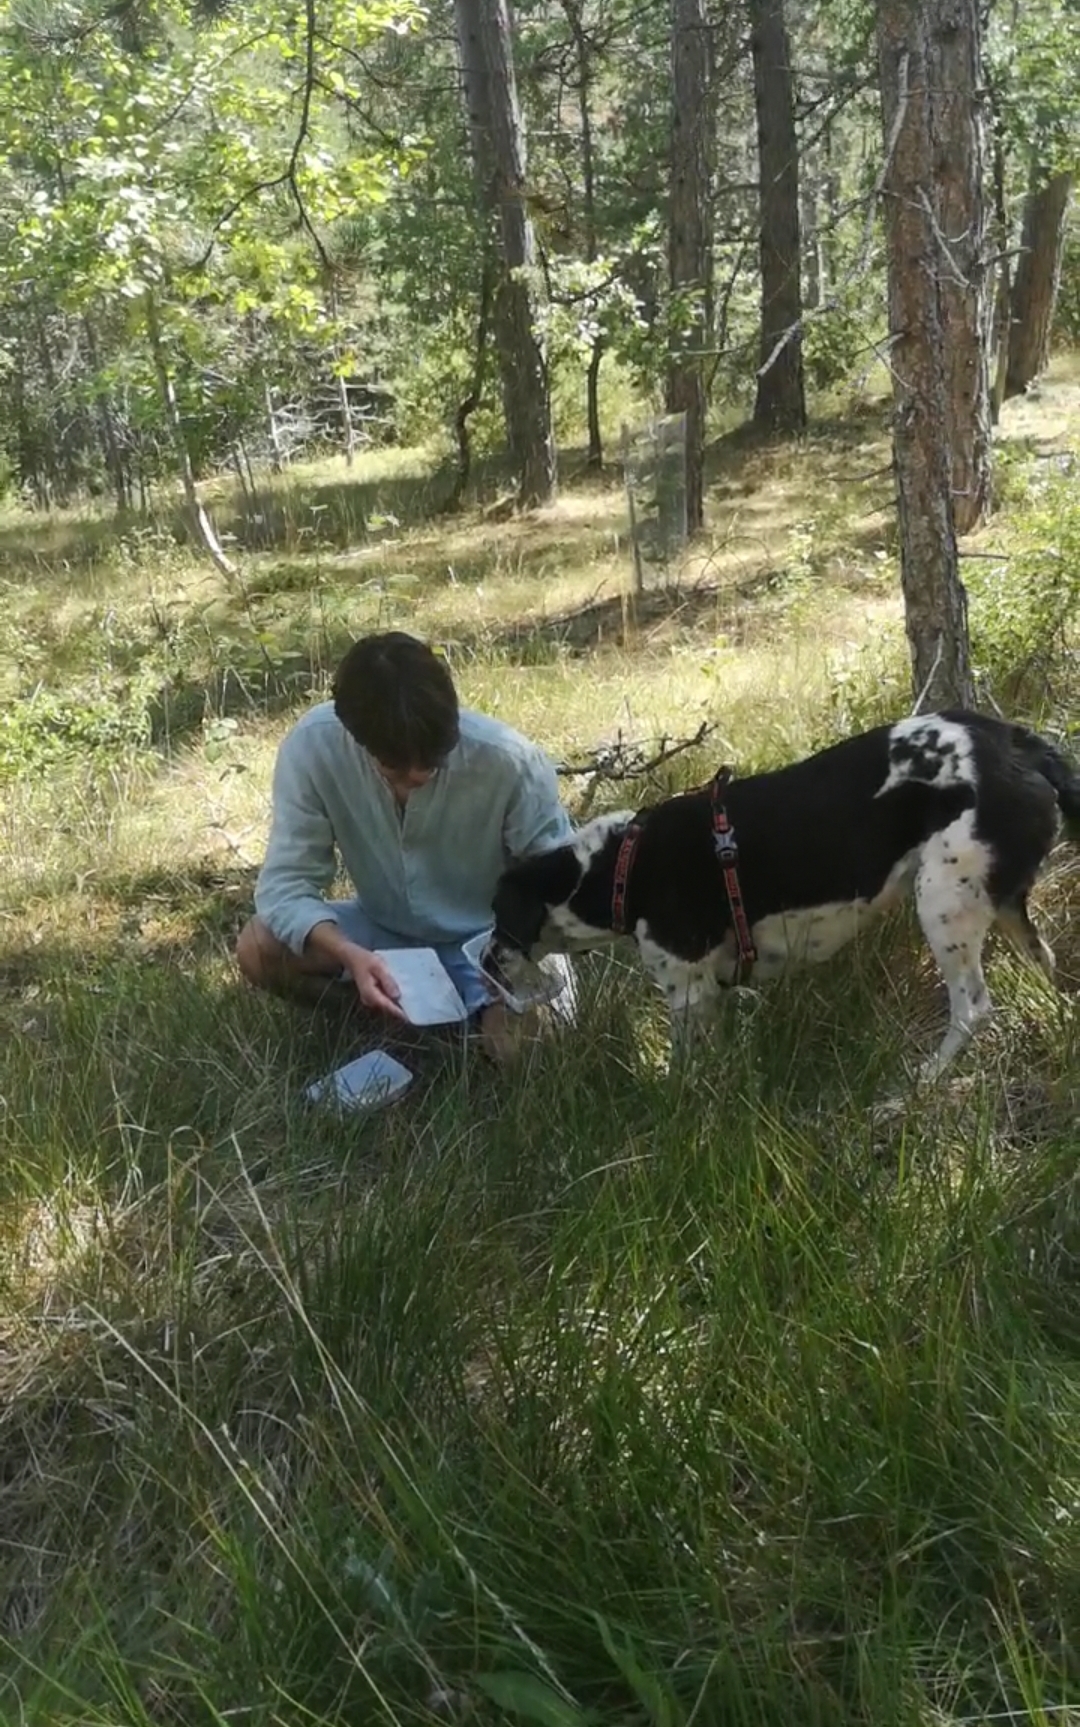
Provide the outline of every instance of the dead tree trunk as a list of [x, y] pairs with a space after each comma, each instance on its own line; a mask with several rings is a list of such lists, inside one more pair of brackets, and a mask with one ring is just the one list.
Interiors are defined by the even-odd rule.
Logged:
[[672, 336], [667, 385], [667, 411], [686, 414], [686, 482], [687, 530], [692, 534], [702, 528], [704, 516], [704, 445], [706, 402], [705, 367], [713, 314], [713, 185], [715, 142], [715, 88], [712, 41], [704, 0], [672, 0], [672, 110], [669, 260], [671, 290], [682, 309]]
[[493, 302], [493, 320], [509, 446], [522, 504], [527, 507], [549, 501], [556, 486], [556, 464], [535, 237], [525, 198], [526, 174], [525, 138], [514, 73], [508, 0], [454, 0], [462, 76], [481, 210], [497, 218], [499, 267]]
[[345, 447], [345, 463], [347, 469], [352, 469], [356, 441], [347, 379], [340, 369], [337, 373], [337, 390]]
[[267, 425], [270, 448], [270, 471], [275, 474], [282, 472], [284, 465], [284, 457], [274, 402], [272, 386], [264, 379], [264, 402], [267, 419]]
[[208, 515], [199, 498], [178, 403], [162, 340], [155, 298], [152, 290], [147, 289], [144, 300], [145, 326], [151, 358], [182, 482], [193, 537], [207, 552], [215, 566], [227, 577], [237, 573], [221, 546]]
[[941, 294], [946, 372], [945, 380], [955, 529], [960, 535], [972, 531], [982, 520], [990, 503], [991, 455], [989, 368], [992, 300], [987, 281], [988, 224], [985, 194], [987, 163], [981, 40], [980, 0], [931, 0], [927, 68], [931, 140], [934, 149], [933, 178], [924, 188], [932, 203], [938, 246], [936, 265]]
[[973, 700], [965, 593], [960, 579], [953, 513], [944, 317], [940, 284], [941, 242], [932, 201], [936, 155], [929, 77], [932, 55], [930, 35], [941, 0], [879, 0], [877, 26], [886, 168], [882, 180], [888, 260], [890, 351], [894, 399], [893, 443], [905, 616], [917, 700], [925, 707], [970, 705]]
[[806, 413], [802, 351], [802, 319], [799, 167], [795, 117], [794, 82], [783, 0], [749, 0], [759, 163], [759, 213], [761, 273], [761, 345], [753, 425], [765, 432], [799, 433], [806, 427]]
[[1023, 393], [1045, 368], [1048, 360], [1051, 330], [1060, 277], [1066, 218], [1072, 185], [1072, 174], [1062, 172], [1045, 181], [1034, 165], [1024, 206], [1021, 249], [1012, 292], [1008, 358], [1005, 391], [1006, 398]]
[[331, 350], [345, 452], [345, 464], [348, 471], [352, 469], [356, 444], [356, 438], [350, 393], [340, 346], [337, 334], [339, 309], [336, 283], [332, 271], [328, 269], [324, 286], [326, 310], [335, 333]]

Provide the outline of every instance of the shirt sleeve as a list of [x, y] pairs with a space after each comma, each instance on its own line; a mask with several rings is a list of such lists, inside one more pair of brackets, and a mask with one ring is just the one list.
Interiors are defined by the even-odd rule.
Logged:
[[508, 857], [515, 860], [552, 851], [573, 841], [574, 831], [568, 815], [560, 800], [558, 782], [553, 763], [541, 750], [535, 749], [528, 752], [518, 764], [514, 785], [504, 823], [504, 842]]
[[326, 897], [336, 873], [335, 841], [330, 821], [296, 737], [286, 738], [279, 751], [273, 775], [271, 828], [266, 854], [255, 887], [255, 911], [273, 934], [296, 954], [301, 953], [310, 930], [321, 921], [337, 921], [336, 911]]

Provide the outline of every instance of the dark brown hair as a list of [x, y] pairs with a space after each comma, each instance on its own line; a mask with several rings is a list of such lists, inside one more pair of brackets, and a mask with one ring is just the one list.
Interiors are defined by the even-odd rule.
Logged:
[[355, 642], [338, 666], [333, 683], [334, 710], [342, 725], [379, 763], [395, 771], [436, 769], [457, 743], [459, 735], [459, 703], [447, 663], [420, 640], [400, 631], [369, 635]]

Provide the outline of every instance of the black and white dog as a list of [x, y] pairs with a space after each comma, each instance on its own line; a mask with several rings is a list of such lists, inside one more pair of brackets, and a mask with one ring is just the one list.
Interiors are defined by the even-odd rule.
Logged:
[[785, 768], [675, 796], [649, 808], [600, 816], [581, 827], [573, 845], [517, 863], [504, 874], [496, 892], [491, 960], [523, 987], [532, 962], [549, 950], [582, 951], [626, 933], [635, 939], [646, 969], [669, 1001], [675, 1050], [731, 983], [764, 981], [833, 955], [873, 918], [913, 890], [920, 924], [948, 987], [951, 1023], [936, 1055], [922, 1068], [922, 1078], [936, 1079], [992, 1011], [981, 963], [985, 939], [994, 925], [1033, 963], [1052, 976], [1055, 958], [1029, 918], [1027, 896], [1064, 820], [1070, 838], [1080, 845], [1080, 774], [1050, 742], [1021, 726], [966, 711], [917, 716], [858, 735]]

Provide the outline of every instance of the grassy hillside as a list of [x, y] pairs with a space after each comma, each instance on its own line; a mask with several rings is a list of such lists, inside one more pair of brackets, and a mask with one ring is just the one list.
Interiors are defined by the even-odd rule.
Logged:
[[[587, 962], [581, 1032], [507, 1075], [429, 1055], [405, 1103], [358, 1126], [305, 1112], [301, 1087], [357, 1047], [355, 1029], [255, 998], [235, 978], [230, 945], [250, 907], [275, 746], [353, 634], [392, 622], [444, 643], [465, 699], [525, 728], [567, 765], [617, 737], [646, 749], [712, 724], [709, 741], [640, 784], [564, 782], [571, 807], [627, 804], [730, 760], [748, 772], [905, 709], [907, 676], [891, 524], [886, 419], [869, 408], [782, 449], [723, 441], [713, 453], [707, 538], [670, 592], [631, 603], [622, 489], [569, 479], [559, 505], [519, 522], [480, 509], [450, 522], [427, 518], [432, 463], [407, 451], [357, 470], [296, 470], [246, 509], [224, 492], [211, 501], [240, 556], [241, 577], [225, 583], [179, 545], [170, 515], [126, 525], [90, 514], [0, 516], [0, 1720], [37, 1727], [479, 1722], [565, 1727], [957, 1727], [1002, 1721], [1080, 1722], [1080, 1189], [1078, 1182], [1080, 865], [1065, 849], [1055, 855], [1036, 906], [1067, 988], [1056, 997], [995, 951], [990, 972], [1000, 1017], [942, 1097], [875, 1134], [866, 1107], [939, 1033], [944, 1001], [906, 915], [834, 963], [723, 1019], [707, 1057], [678, 1089], [664, 1077], [664, 1018], [630, 961]], [[1003, 427], [1000, 513], [964, 551], [985, 696], [1061, 735], [1076, 723], [1079, 387], [1064, 366]]]

